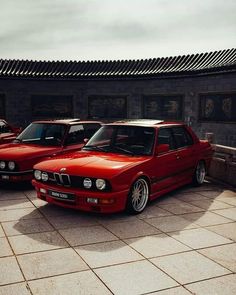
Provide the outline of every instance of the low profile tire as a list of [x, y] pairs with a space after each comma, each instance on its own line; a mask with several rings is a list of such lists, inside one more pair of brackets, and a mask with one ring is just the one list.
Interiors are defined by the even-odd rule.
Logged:
[[133, 184], [131, 188], [128, 196], [126, 210], [131, 214], [138, 214], [142, 212], [145, 208], [147, 204], [149, 197], [149, 186], [147, 182], [144, 178], [138, 178]]
[[195, 170], [193, 178], [193, 183], [195, 186], [199, 186], [203, 184], [206, 174], [206, 167], [204, 161], [199, 161]]

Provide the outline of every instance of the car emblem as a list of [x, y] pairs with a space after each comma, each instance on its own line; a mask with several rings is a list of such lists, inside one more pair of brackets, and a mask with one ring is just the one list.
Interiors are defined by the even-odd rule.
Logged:
[[60, 172], [65, 172], [66, 170], [66, 168], [62, 168], [61, 167]]

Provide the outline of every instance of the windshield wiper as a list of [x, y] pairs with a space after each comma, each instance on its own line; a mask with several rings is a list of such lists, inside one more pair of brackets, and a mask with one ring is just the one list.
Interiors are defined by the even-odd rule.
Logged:
[[85, 149], [87, 148], [93, 150], [105, 152], [107, 151], [103, 148], [98, 146], [89, 145], [87, 145], [82, 148]]
[[112, 148], [116, 149], [116, 150], [124, 152], [124, 153], [133, 155], [135, 154], [131, 151], [118, 146], [112, 146]]

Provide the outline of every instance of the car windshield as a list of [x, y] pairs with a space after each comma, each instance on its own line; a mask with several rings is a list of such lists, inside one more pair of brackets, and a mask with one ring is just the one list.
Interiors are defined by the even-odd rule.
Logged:
[[87, 143], [83, 149], [86, 150], [94, 150], [108, 152], [125, 154], [136, 155], [150, 155], [152, 152], [155, 136], [155, 129], [151, 127], [133, 126], [106, 125], [102, 127]]
[[62, 143], [66, 128], [66, 126], [61, 124], [39, 123], [31, 123], [15, 140], [15, 142], [21, 142], [29, 144], [45, 145], [52, 146], [60, 146]]

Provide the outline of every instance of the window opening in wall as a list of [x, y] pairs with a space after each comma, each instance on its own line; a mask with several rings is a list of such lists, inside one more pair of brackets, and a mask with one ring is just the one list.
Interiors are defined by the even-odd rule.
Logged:
[[125, 97], [108, 97], [98, 96], [88, 97], [88, 114], [89, 118], [96, 119], [118, 119], [127, 118], [127, 98]]
[[148, 96], [144, 96], [143, 99], [143, 114], [144, 118], [151, 119], [168, 119], [181, 120], [183, 117], [183, 96], [179, 95], [169, 95], [171, 96], [165, 95], [166, 96], [158, 95], [152, 95]]
[[236, 122], [236, 93], [228, 93], [214, 94], [210, 93], [212, 94], [201, 94], [199, 95], [200, 105], [200, 110], [199, 119], [203, 121], [225, 122]]
[[5, 118], [5, 94], [0, 94], [0, 118]]
[[37, 119], [56, 119], [69, 118], [73, 117], [72, 96], [66, 95], [32, 95], [31, 97], [32, 111], [32, 117], [34, 120]]

